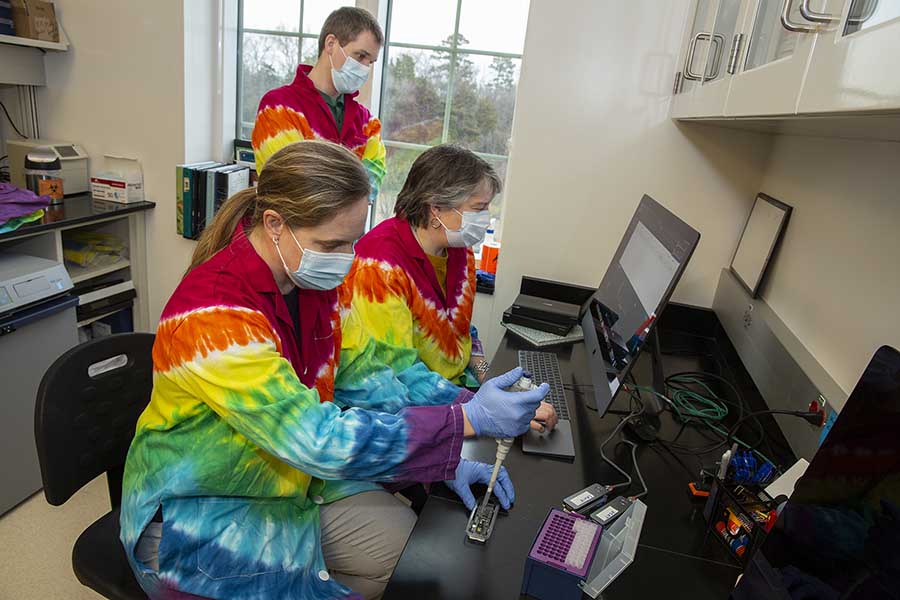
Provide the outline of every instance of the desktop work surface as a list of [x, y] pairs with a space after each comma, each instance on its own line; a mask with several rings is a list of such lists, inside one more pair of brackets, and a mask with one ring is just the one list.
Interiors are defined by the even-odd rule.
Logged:
[[[499, 516], [491, 538], [484, 546], [467, 541], [465, 533], [468, 512], [449, 490], [436, 485], [423, 509], [385, 593], [386, 599], [477, 599], [503, 599], [519, 597], [525, 563], [535, 537], [551, 507], [560, 508], [565, 497], [593, 483], [612, 484], [622, 482], [622, 476], [601, 460], [599, 445], [613, 430], [623, 416], [610, 413], [603, 418], [583, 404], [583, 396], [590, 391], [583, 343], [555, 350], [566, 387], [576, 453], [575, 462], [523, 454], [518, 440], [504, 462], [515, 485], [516, 501], [509, 514]], [[642, 500], [649, 506], [634, 563], [603, 592], [608, 600], [661, 597], [726, 598], [740, 572], [717, 539], [707, 535], [702, 513], [703, 503], [689, 499], [686, 482], [699, 471], [699, 461], [691, 456], [676, 458], [658, 445], [640, 445], [636, 455], [649, 492]], [[630, 496], [642, 490], [634, 472], [629, 445], [617, 444], [623, 433], [606, 446], [606, 454], [635, 479], [631, 488], [621, 491]], [[491, 366], [493, 376], [517, 366], [517, 349], [528, 349], [511, 336], [505, 336]], [[463, 457], [493, 464], [496, 447], [494, 440], [471, 440], [464, 443]], [[661, 438], [672, 439], [681, 429], [667, 412], [662, 415]], [[694, 369], [697, 363], [674, 357], [665, 363], [666, 371]], [[688, 429], [679, 437], [682, 442], [701, 444], [709, 440]], [[649, 361], [642, 358], [635, 367], [638, 380], [648, 381]], [[616, 410], [629, 410], [629, 396], [622, 392], [610, 407]], [[704, 465], [715, 462], [715, 454], [703, 458]]]

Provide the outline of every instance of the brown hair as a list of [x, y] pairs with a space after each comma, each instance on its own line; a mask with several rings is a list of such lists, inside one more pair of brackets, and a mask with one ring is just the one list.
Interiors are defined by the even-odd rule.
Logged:
[[429, 149], [419, 156], [413, 164], [398, 196], [395, 206], [395, 215], [416, 227], [425, 227], [430, 219], [430, 207], [447, 208], [458, 208], [486, 182], [491, 188], [493, 196], [500, 192], [502, 184], [496, 172], [489, 163], [469, 150], [454, 144], [443, 144]]
[[335, 35], [341, 46], [345, 46], [354, 40], [365, 31], [371, 32], [379, 45], [384, 45], [384, 36], [381, 27], [375, 18], [366, 10], [354, 7], [342, 7], [332, 12], [325, 20], [318, 39], [318, 55], [321, 56], [324, 49], [326, 37], [330, 34]]
[[229, 244], [234, 231], [245, 217], [249, 217], [253, 228], [260, 223], [265, 210], [271, 209], [279, 213], [290, 228], [315, 226], [328, 221], [339, 211], [368, 196], [370, 192], [368, 172], [356, 155], [346, 148], [330, 142], [309, 140], [291, 144], [279, 150], [267, 162], [264, 170], [260, 173], [257, 187], [240, 191], [229, 198], [216, 214], [212, 222], [203, 232], [194, 251], [188, 273]]

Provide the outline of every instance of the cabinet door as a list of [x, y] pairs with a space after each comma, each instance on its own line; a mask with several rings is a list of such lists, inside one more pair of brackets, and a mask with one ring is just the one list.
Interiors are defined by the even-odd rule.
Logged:
[[677, 118], [696, 116], [693, 107], [694, 92], [702, 81], [706, 67], [706, 62], [712, 38], [710, 31], [715, 11], [715, 4], [713, 0], [697, 0], [694, 5], [693, 13], [690, 18], [691, 26], [688, 30], [682, 52], [681, 67], [676, 83], [672, 101], [671, 116]]
[[831, 14], [834, 24], [828, 33], [821, 33], [817, 39], [799, 103], [799, 113], [870, 110], [900, 110], [900, 78], [897, 65], [900, 54], [900, 0], [848, 0]]
[[806, 21], [800, 13], [801, 0], [757, 0], [744, 31], [750, 33], [740, 72], [732, 78], [725, 110], [726, 116], [763, 116], [795, 114], [802, 81], [813, 46], [817, 24]]
[[712, 41], [709, 45], [703, 80], [694, 95], [694, 112], [701, 116], [712, 117], [724, 115], [725, 105], [730, 83], [736, 68], [741, 49], [746, 43], [740, 32], [750, 5], [754, 4], [749, 0], [719, 0], [712, 30]]

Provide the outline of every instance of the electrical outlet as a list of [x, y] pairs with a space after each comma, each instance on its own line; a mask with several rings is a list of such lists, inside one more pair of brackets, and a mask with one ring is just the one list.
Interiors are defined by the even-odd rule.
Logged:
[[743, 322], [743, 328], [748, 329], [752, 325], [753, 319], [752, 320], [753, 305], [749, 305], [745, 311], [742, 318]]

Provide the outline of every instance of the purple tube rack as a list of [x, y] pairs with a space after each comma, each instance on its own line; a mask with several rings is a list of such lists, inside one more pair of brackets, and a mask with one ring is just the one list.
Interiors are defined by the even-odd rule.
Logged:
[[575, 575], [583, 579], [587, 574], [603, 529], [597, 525], [589, 550], [582, 565], [577, 569], [567, 564], [565, 560], [575, 536], [573, 525], [577, 520], [584, 521], [596, 525], [584, 517], [575, 513], [568, 513], [553, 508], [545, 521], [539, 534], [532, 547], [529, 557], [542, 563]]

